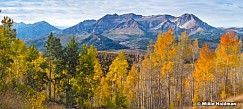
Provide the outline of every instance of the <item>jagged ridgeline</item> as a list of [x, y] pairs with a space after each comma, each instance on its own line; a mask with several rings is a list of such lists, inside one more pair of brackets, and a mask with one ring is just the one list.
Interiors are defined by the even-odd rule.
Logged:
[[[44, 38], [43, 51], [39, 51], [36, 47], [42, 45], [37, 43], [27, 47], [25, 42], [16, 37], [16, 30], [12, 28], [13, 20], [8, 17], [4, 17], [0, 26], [0, 108], [18, 108], [22, 109], [35, 108], [88, 108], [106, 108], [119, 109], [123, 108], [134, 109], [185, 108], [204, 108], [197, 105], [200, 101], [230, 101], [234, 102], [242, 100], [243, 84], [242, 80], [243, 76], [242, 70], [243, 64], [243, 56], [241, 52], [242, 42], [235, 32], [228, 32], [222, 35], [216, 49], [210, 49], [210, 44], [201, 42], [203, 46], [199, 46], [200, 40], [188, 38], [190, 33], [186, 30], [177, 34], [176, 29], [169, 26], [166, 32], [158, 32], [154, 41], [147, 41], [146, 51], [135, 49], [125, 49], [123, 44], [128, 45], [130, 44], [120, 42], [117, 45], [115, 41], [97, 33], [93, 34], [89, 34], [81, 40], [74, 36], [67, 37], [68, 41], [63, 44], [62, 40], [63, 36], [51, 32], [48, 36]], [[133, 33], [132, 28], [142, 30], [136, 20], [145, 17], [132, 14], [127, 14], [123, 15], [109, 15], [104, 17], [112, 18], [133, 16], [134, 18], [124, 23], [119, 24], [115, 30], [109, 22], [105, 20], [95, 21], [89, 21], [89, 25], [93, 25], [92, 22], [95, 22], [95, 31], [99, 32], [113, 28], [116, 34], [124, 32], [123, 27], [128, 27], [132, 30], [127, 33]], [[194, 15], [186, 14], [181, 18], [198, 20]], [[113, 46], [114, 50], [104, 51], [98, 51], [97, 48], [103, 49], [107, 46]], [[179, 24], [184, 24], [180, 28], [191, 28], [187, 25], [184, 25], [185, 22], [178, 20]], [[242, 104], [239, 103], [229, 108], [242, 108]], [[160, 18], [165, 17], [175, 19], [180, 17], [167, 16], [156, 16]], [[107, 24], [107, 28], [100, 28], [99, 23]], [[174, 22], [166, 20], [166, 25]], [[116, 47], [120, 47], [125, 50], [117, 50]], [[136, 34], [143, 33], [139, 30]], [[81, 43], [77, 41], [85, 41]]]
[[157, 38], [157, 34], [161, 31], [165, 33], [171, 28], [173, 29], [174, 33], [177, 37], [181, 37], [181, 32], [186, 31], [188, 35], [191, 39], [199, 38], [199, 46], [201, 47], [205, 42], [209, 43], [211, 48], [215, 49], [219, 43], [220, 36], [230, 30], [237, 32], [239, 36], [242, 36], [242, 28], [217, 28], [210, 25], [205, 22], [199, 18], [195, 15], [186, 13], [178, 17], [170, 15], [157, 15], [145, 16], [139, 15], [132, 13], [119, 15], [117, 14], [108, 14], [97, 20], [85, 20], [75, 25], [68, 28], [62, 30], [58, 29], [44, 21], [33, 23], [35, 24], [14, 23], [12, 27], [17, 29], [17, 37], [22, 39], [26, 42], [29, 47], [32, 43], [36, 44], [37, 49], [44, 52], [44, 43], [47, 37], [51, 31], [54, 35], [60, 38], [61, 42], [64, 46], [74, 35], [77, 42], [81, 45], [84, 43], [86, 43], [100, 46], [96, 46], [98, 50], [109, 50], [132, 49], [139, 49], [146, 50], [149, 40], [155, 41]]

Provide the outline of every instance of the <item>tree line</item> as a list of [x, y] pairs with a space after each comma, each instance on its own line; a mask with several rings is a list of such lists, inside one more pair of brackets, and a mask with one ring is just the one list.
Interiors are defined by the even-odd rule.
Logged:
[[[196, 106], [197, 101], [217, 101], [242, 94], [243, 90], [242, 58], [241, 53], [242, 42], [234, 32], [228, 32], [222, 36], [219, 44], [216, 50], [211, 50], [208, 44], [204, 44], [201, 50], [198, 45], [198, 39], [190, 40], [184, 31], [177, 41], [172, 29], [164, 33], [158, 33], [157, 39], [154, 44], [151, 40], [147, 47], [146, 54], [134, 55], [134, 60], [128, 59], [130, 55], [126, 55], [123, 50], [117, 56], [105, 55], [103, 56], [99, 54], [94, 46], [89, 46], [85, 44], [80, 48], [74, 37], [63, 47], [59, 38], [50, 33], [45, 43], [46, 50], [42, 53], [37, 50], [33, 44], [27, 47], [26, 44], [16, 37], [16, 30], [11, 28], [13, 24], [13, 20], [8, 17], [4, 17], [0, 30], [0, 107], [6, 108], [8, 102], [2, 98], [12, 95], [18, 96], [20, 100], [17, 99], [13, 102], [19, 102], [23, 104], [23, 108], [47, 108], [46, 103], [53, 102], [64, 105], [68, 108], [76, 107], [79, 108], [139, 108], [143, 109], [158, 108], [181, 108], [187, 106]], [[8, 105], [10, 109], [12, 105]]]

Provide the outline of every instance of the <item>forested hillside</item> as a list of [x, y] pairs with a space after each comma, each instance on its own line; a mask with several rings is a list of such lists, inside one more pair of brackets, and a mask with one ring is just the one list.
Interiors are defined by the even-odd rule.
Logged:
[[63, 47], [59, 38], [50, 33], [45, 43], [45, 51], [41, 52], [36, 49], [34, 44], [28, 47], [22, 40], [16, 37], [16, 30], [12, 29], [13, 20], [8, 17], [4, 17], [0, 30], [0, 108], [6, 109], [10, 108], [17, 109], [25, 109], [52, 108], [49, 104], [55, 104], [59, 108], [79, 108], [83, 109], [96, 108], [106, 108], [119, 109], [123, 108], [134, 109], [150, 109], [171, 108], [196, 107], [199, 101], [219, 101], [242, 94], [243, 90], [243, 57], [241, 53], [242, 43], [235, 33], [229, 32], [221, 36], [220, 42], [216, 50], [211, 50], [206, 42], [202, 48], [199, 48], [197, 39], [193, 40], [189, 39], [186, 32], [183, 32], [177, 41], [172, 29], [170, 29], [165, 33], [158, 33], [157, 39], [154, 45], [150, 40], [146, 54], [134, 54], [136, 55], [126, 54], [123, 50], [117, 54], [111, 53], [97, 52], [96, 47], [84, 44], [80, 47], [74, 37]]

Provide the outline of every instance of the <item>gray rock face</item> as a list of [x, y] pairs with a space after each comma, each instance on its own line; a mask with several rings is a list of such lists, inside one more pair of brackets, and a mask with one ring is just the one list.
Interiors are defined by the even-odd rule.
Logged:
[[[64, 37], [74, 36], [80, 42], [85, 43], [85, 41], [90, 42], [90, 40], [85, 39], [93, 34], [100, 35], [113, 41], [112, 44], [118, 44], [123, 45], [130, 48], [141, 49], [146, 48], [146, 44], [150, 39], [155, 40], [157, 37], [158, 32], [165, 32], [172, 28], [176, 36], [180, 36], [181, 32], [186, 31], [190, 38], [198, 38], [204, 40], [209, 40], [213, 42], [218, 42], [219, 37], [228, 30], [213, 27], [204, 22], [196, 16], [192, 14], [187, 13], [177, 17], [170, 15], [155, 15], [147, 16], [137, 15], [133, 13], [120, 15], [116, 14], [109, 14], [97, 20], [86, 20], [66, 29], [57, 31], [54, 33], [62, 39], [68, 39]], [[20, 28], [22, 24], [16, 25], [16, 27]], [[105, 49], [110, 49], [109, 46], [105, 46]], [[233, 29], [236, 31], [241, 31], [241, 29]], [[68, 41], [62, 40], [64, 44]], [[45, 28], [44, 25], [40, 27]], [[99, 40], [94, 41], [98, 42]]]
[[109, 14], [96, 21], [95, 20], [87, 21], [82, 22], [74, 26], [64, 30], [63, 31], [62, 33], [67, 34], [73, 34], [92, 33], [96, 33], [101, 34], [105, 32], [107, 33], [118, 34], [132, 34], [130, 35], [136, 34], [145, 35], [145, 33], [150, 32], [148, 33], [156, 34], [160, 31], [164, 32], [171, 28], [178, 34], [186, 30], [189, 35], [192, 35], [198, 32], [205, 31], [214, 31], [216, 28], [213, 27], [204, 22], [194, 15], [192, 14], [184, 14], [178, 17], [176, 17], [169, 15], [158, 15], [146, 16], [138, 15], [131, 13], [129, 14], [125, 14], [121, 15], [113, 14], [114, 15]]

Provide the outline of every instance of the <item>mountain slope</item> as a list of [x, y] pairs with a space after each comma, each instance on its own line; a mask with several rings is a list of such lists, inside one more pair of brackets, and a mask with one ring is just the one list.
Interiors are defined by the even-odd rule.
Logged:
[[[91, 45], [93, 42], [88, 41], [92, 39], [84, 39], [95, 34], [101, 37], [107, 38], [113, 41], [113, 44], [118, 44], [123, 45], [130, 48], [137, 49], [146, 49], [146, 44], [147, 46], [149, 40], [156, 40], [158, 32], [165, 32], [172, 28], [175, 34], [178, 38], [180, 36], [181, 32], [186, 31], [190, 38], [198, 38], [200, 42], [208, 41], [212, 46], [217, 45], [219, 41], [219, 37], [227, 31], [227, 29], [222, 29], [211, 26], [205, 22], [204, 22], [195, 15], [186, 13], [182, 15], [177, 17], [170, 15], [155, 15], [147, 16], [137, 15], [133, 13], [125, 14], [120, 15], [116, 14], [108, 14], [97, 20], [86, 20], [66, 29], [59, 31], [55, 32], [56, 36], [60, 37], [61, 41], [65, 44], [71, 36], [74, 36], [79, 43], [89, 42]], [[36, 42], [37, 39], [33, 39], [27, 42]], [[108, 48], [112, 46], [106, 46], [105, 49], [115, 49], [113, 48]], [[100, 40], [96, 40], [94, 44], [102, 46], [96, 43]], [[237, 31], [241, 31], [239, 28]], [[39, 39], [38, 42], [42, 42]], [[104, 42], [100, 44], [105, 44]]]
[[[165, 32], [170, 28], [172, 28], [175, 32], [175, 33], [179, 35], [182, 31], [186, 31], [190, 35], [196, 34], [198, 32], [210, 32], [215, 31], [218, 29], [216, 28], [211, 26], [204, 22], [193, 14], [189, 14], [187, 13], [177, 17], [170, 15], [158, 15], [146, 16], [138, 15], [132, 13], [120, 15], [114, 14], [108, 14], [96, 21], [95, 20], [89, 21], [88, 25], [86, 21], [82, 22], [74, 26], [69, 28], [62, 31], [62, 33], [67, 34], [78, 34], [87, 33], [85, 34], [93, 33], [104, 34], [102, 35], [107, 36], [103, 33], [109, 33], [108, 35], [112, 34], [114, 35], [118, 34], [119, 35], [123, 34], [132, 35], [137, 34], [144, 35], [148, 35], [145, 33], [149, 33], [149, 35], [156, 35], [160, 31]], [[153, 36], [149, 36], [147, 37], [151, 37]]]
[[187, 33], [189, 33], [189, 35], [192, 35], [198, 32], [205, 31], [210, 32], [218, 30], [216, 28], [211, 26], [204, 22], [200, 19], [194, 15], [192, 14], [186, 14], [188, 13], [184, 14], [181, 16], [174, 19], [174, 21], [178, 27], [182, 28], [183, 29], [187, 30]]
[[13, 28], [17, 29], [16, 30], [17, 37], [22, 39], [33, 38], [39, 38], [47, 35], [51, 33], [49, 32], [59, 31], [61, 30], [57, 28], [44, 21], [40, 21], [42, 22], [37, 22], [33, 24], [27, 24], [20, 22], [22, 23], [14, 23]]
[[116, 27], [109, 31], [110, 33], [117, 34], [121, 34], [136, 35], [144, 35], [144, 28], [136, 21], [132, 18], [128, 20], [117, 25]]
[[80, 23], [73, 26], [69, 28], [62, 30], [61, 34], [81, 34], [90, 33], [94, 30], [92, 28], [93, 26], [96, 22], [96, 20], [86, 20], [82, 22], [80, 22]]
[[93, 34], [91, 35], [87, 38], [86, 38], [80, 42], [80, 45], [84, 44], [93, 45], [99, 50], [116, 50], [122, 49], [126, 49], [130, 48], [123, 45], [117, 43], [112, 40], [101, 35]]
[[243, 27], [239, 28], [241, 27], [232, 27], [230, 28], [225, 28], [225, 30], [229, 31], [233, 31], [237, 33], [242, 35], [243, 33]]

